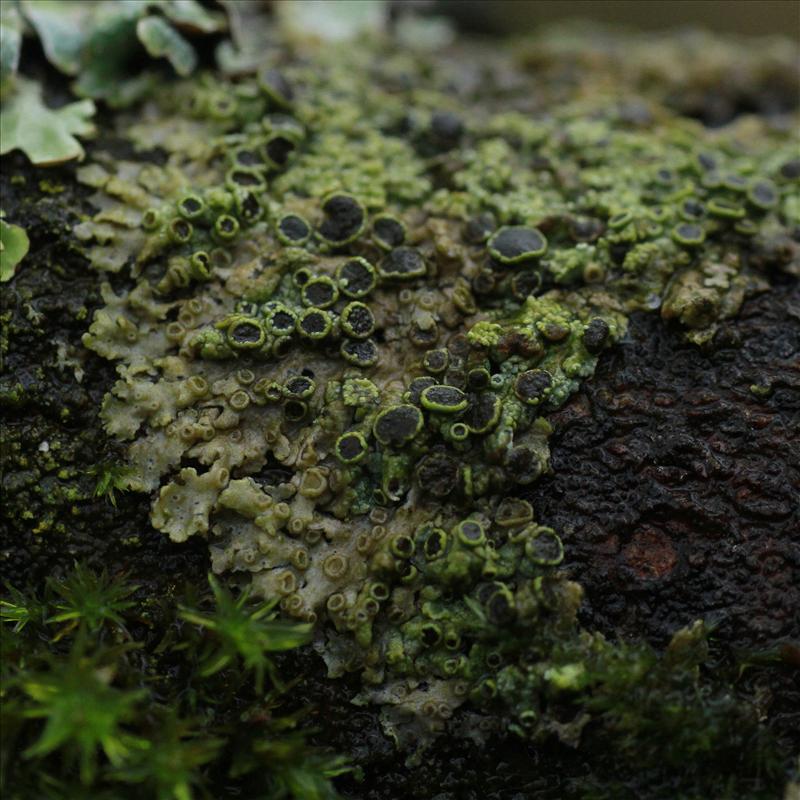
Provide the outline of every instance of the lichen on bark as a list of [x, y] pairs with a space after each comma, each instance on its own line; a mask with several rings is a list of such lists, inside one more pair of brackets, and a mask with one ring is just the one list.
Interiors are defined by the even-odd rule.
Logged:
[[[746, 119], [717, 134], [666, 110], [657, 97], [587, 85], [532, 113], [470, 104], [470, 89], [446, 93], [434, 58], [359, 47], [275, 51], [258, 74], [233, 80], [210, 74], [165, 88], [135, 118], [119, 116], [117, 133], [140, 148], [161, 148], [164, 165], [96, 150], [81, 175], [99, 212], [75, 229], [95, 267], [113, 273], [83, 344], [117, 364], [118, 379], [102, 404], [107, 433], [129, 443], [121, 487], [152, 493], [151, 523], [176, 542], [207, 535], [215, 570], [267, 597], [280, 596], [283, 613], [316, 624], [318, 649], [333, 676], [356, 671], [365, 683], [358, 702], [381, 704], [387, 733], [413, 751], [444, 732], [481, 739], [506, 726], [531, 739], [553, 735], [574, 746], [596, 722], [607, 726], [623, 743], [648, 731], [642, 717], [618, 717], [625, 693], [655, 699], [649, 713], [665, 726], [662, 686], [675, 688], [686, 736], [665, 758], [680, 762], [684, 748], [702, 752], [704, 729], [688, 707], [704, 652], [702, 624], [681, 631], [660, 661], [649, 649], [612, 643], [576, 623], [582, 592], [568, 572], [571, 534], [544, 525], [527, 491], [550, 472], [550, 419], [594, 372], [598, 359], [625, 339], [629, 315], [642, 309], [679, 322], [688, 341], [707, 346], [748, 297], [798, 274], [797, 166], [790, 137], [778, 125]], [[747, 706], [720, 703], [713, 713], [750, 731], [754, 718]], [[400, 223], [388, 250], [375, 222], [387, 214]]]

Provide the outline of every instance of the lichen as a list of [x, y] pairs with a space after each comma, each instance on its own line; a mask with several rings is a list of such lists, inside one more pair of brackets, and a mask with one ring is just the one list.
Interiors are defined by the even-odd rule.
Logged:
[[[422, 746], [463, 706], [505, 717], [522, 736], [556, 735], [574, 745], [592, 716], [591, 696], [618, 691], [611, 665], [629, 655], [575, 622], [582, 591], [560, 567], [570, 540], [538, 522], [525, 490], [549, 469], [549, 413], [563, 405], [593, 373], [599, 357], [624, 336], [629, 312], [649, 309], [683, 325], [690, 342], [702, 343], [777, 271], [800, 273], [795, 223], [798, 171], [790, 137], [753, 120], [715, 134], [652, 103], [645, 119], [632, 119], [607, 91], [575, 98], [534, 121], [518, 112], [493, 116], [431, 82], [425, 61], [363, 47], [309, 52], [236, 81], [209, 74], [166, 88], [133, 119], [120, 117], [119, 128], [139, 148], [160, 148], [168, 155], [164, 166], [99, 152], [82, 174], [100, 211], [77, 229], [96, 268], [128, 276], [136, 287], [114, 293], [109, 286], [83, 343], [118, 364], [119, 379], [105, 399], [102, 415], [107, 432], [130, 443], [126, 488], [153, 493], [151, 523], [175, 541], [206, 535], [215, 569], [266, 598], [279, 597], [283, 614], [316, 625], [316, 643], [333, 676], [357, 670], [364, 680], [363, 701], [384, 704], [387, 730], [401, 743]], [[628, 685], [644, 692], [652, 662], [634, 652]], [[559, 720], [556, 707], [563, 696], [585, 701], [573, 720]]]
[[17, 268], [29, 250], [30, 243], [26, 231], [21, 227], [7, 222], [1, 217], [5, 216], [0, 211], [0, 282], [8, 282], [14, 275]]

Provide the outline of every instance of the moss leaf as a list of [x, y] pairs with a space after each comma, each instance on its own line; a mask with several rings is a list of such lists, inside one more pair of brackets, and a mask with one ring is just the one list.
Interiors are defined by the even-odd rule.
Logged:
[[154, 57], [163, 57], [167, 58], [177, 73], [185, 78], [195, 69], [197, 58], [194, 49], [184, 37], [162, 18], [157, 16], [149, 16], [139, 20], [136, 29], [138, 37], [149, 54]]
[[0, 220], [0, 282], [7, 282], [14, 276], [17, 266], [28, 252], [30, 244], [26, 231], [20, 227]]
[[35, 82], [19, 78], [15, 91], [6, 101], [0, 121], [0, 156], [19, 147], [36, 165], [48, 165], [83, 157], [84, 151], [76, 136], [91, 136], [95, 130], [91, 118], [95, 112], [95, 105], [90, 99], [66, 105], [54, 111], [43, 104], [40, 86]]

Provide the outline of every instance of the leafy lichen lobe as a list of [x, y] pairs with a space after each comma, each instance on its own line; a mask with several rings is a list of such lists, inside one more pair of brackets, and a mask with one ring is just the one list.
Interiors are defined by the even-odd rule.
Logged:
[[771, 273], [798, 274], [798, 195], [791, 140], [781, 131], [749, 120], [717, 135], [650, 102], [634, 119], [611, 92], [583, 95], [536, 116], [513, 110], [491, 115], [427, 82], [424, 62], [395, 53], [378, 62], [369, 48], [329, 48], [235, 81], [207, 75], [166, 90], [135, 119], [120, 122], [136, 146], [167, 151], [166, 165], [115, 159], [101, 151], [81, 173], [100, 211], [77, 229], [98, 269], [130, 274], [136, 285], [127, 292], [104, 287], [105, 308], [97, 312], [83, 343], [117, 364], [118, 380], [103, 403], [106, 430], [130, 445], [122, 487], [152, 493], [152, 524], [178, 542], [196, 534], [208, 537], [215, 572], [229, 574], [265, 598], [279, 597], [282, 612], [312, 625], [331, 676], [358, 670], [364, 679], [363, 701], [384, 705], [386, 728], [399, 742], [420, 744], [447, 727], [457, 708], [472, 709], [475, 731], [490, 732], [504, 714], [523, 735], [553, 734], [574, 743], [591, 717], [590, 705], [567, 724], [550, 713], [563, 697], [611, 691], [611, 664], [627, 655], [575, 624], [582, 590], [560, 570], [565, 546], [557, 532], [538, 523], [524, 490], [549, 470], [549, 417], [592, 375], [601, 353], [624, 337], [629, 313], [648, 309], [682, 325], [690, 342], [706, 344], [749, 294], [766, 288]]

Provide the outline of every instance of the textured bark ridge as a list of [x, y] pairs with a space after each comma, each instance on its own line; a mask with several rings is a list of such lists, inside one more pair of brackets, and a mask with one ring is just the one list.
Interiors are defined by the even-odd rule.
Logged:
[[745, 305], [739, 317], [720, 330], [713, 350], [707, 353], [681, 344], [676, 332], [643, 315], [632, 318], [628, 340], [603, 359], [584, 392], [553, 416], [553, 474], [538, 485], [531, 495], [544, 520], [562, 530], [572, 557], [572, 574], [587, 588], [587, 614], [603, 629], [643, 634], [654, 641], [663, 641], [675, 627], [686, 623], [688, 609], [695, 607], [740, 646], [762, 646], [778, 638], [800, 636], [798, 569], [800, 565], [800, 454], [796, 445], [800, 404], [800, 293], [796, 284], [780, 286]]

